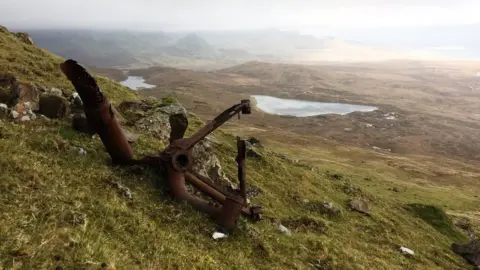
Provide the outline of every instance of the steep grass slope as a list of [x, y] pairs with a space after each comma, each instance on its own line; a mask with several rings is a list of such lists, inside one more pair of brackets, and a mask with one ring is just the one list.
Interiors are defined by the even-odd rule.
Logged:
[[[40, 118], [28, 124], [15, 124], [5, 117], [0, 120], [0, 262], [5, 269], [52, 269], [60, 265], [64, 269], [97, 269], [101, 268], [134, 269], [403, 269], [465, 269], [466, 263], [449, 250], [452, 241], [466, 240], [440, 207], [423, 207], [385, 197], [386, 191], [372, 192], [362, 186], [372, 178], [376, 187], [385, 186], [383, 179], [389, 173], [381, 170], [351, 170], [329, 163], [317, 167], [287, 159], [267, 148], [260, 151], [263, 157], [247, 161], [248, 184], [261, 190], [261, 194], [251, 200], [264, 206], [265, 220], [254, 225], [241, 219], [239, 232], [217, 242], [211, 236], [215, 229], [214, 223], [205, 215], [194, 210], [189, 206], [171, 201], [163, 185], [163, 176], [156, 171], [138, 168], [115, 168], [106, 164], [107, 156], [99, 139], [73, 132], [69, 120], [45, 120]], [[0, 33], [0, 72], [10, 72], [22, 80], [73, 91], [56, 67], [61, 59], [35, 47], [21, 43], [10, 34]], [[234, 136], [218, 130], [214, 135], [217, 139], [216, 151], [229, 177], [235, 180], [234, 147]], [[107, 96], [117, 102], [139, 98], [114, 82], [98, 77], [100, 85]], [[142, 134], [133, 149], [138, 156], [157, 151], [164, 147], [166, 143]], [[362, 198], [372, 203], [372, 214], [368, 216], [348, 210], [347, 201], [353, 198]], [[474, 211], [478, 201], [463, 194], [452, 193], [450, 200], [462, 205], [462, 209]], [[415, 250], [415, 257], [408, 258], [398, 250], [401, 244]], [[340, 209], [340, 213], [329, 213], [323, 206], [323, 201], [331, 202]], [[277, 231], [277, 223], [281, 223], [292, 231], [291, 237]], [[134, 195], [129, 199], [118, 187], [118, 182], [131, 189]], [[192, 116], [189, 133], [200, 126], [200, 121]], [[290, 151], [303, 151], [311, 155], [312, 147], [291, 147]], [[436, 203], [434, 199], [421, 199], [424, 204]], [[79, 148], [86, 149], [87, 155], [79, 154]], [[282, 145], [276, 145], [275, 150], [282, 151]]]
[[[34, 45], [27, 44], [18, 39], [14, 34], [2, 29], [0, 31], [0, 73], [9, 73], [13, 74], [21, 81], [30, 83], [39, 84], [48, 88], [52, 87], [56, 87], [63, 90], [67, 93], [72, 92], [74, 89], [70, 82], [64, 77], [60, 70], [58, 65], [63, 61], [60, 57], [54, 55], [49, 52]], [[137, 99], [139, 95], [125, 87], [124, 87], [105, 77], [100, 76], [96, 76], [99, 85], [109, 97], [113, 100], [114, 104], [121, 99]]]

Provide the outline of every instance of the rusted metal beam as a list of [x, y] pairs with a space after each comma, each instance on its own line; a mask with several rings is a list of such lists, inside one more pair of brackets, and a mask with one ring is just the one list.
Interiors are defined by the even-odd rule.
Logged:
[[130, 145], [127, 140], [113, 111], [112, 106], [100, 90], [94, 78], [81, 66], [75, 60], [67, 60], [60, 65], [61, 70], [66, 77], [71, 81], [84, 104], [84, 110], [89, 126], [98, 134], [111, 158], [113, 163], [118, 164], [125, 164], [133, 158], [133, 152]]
[[[192, 148], [199, 142], [235, 115], [251, 113], [250, 100], [244, 100], [227, 109], [187, 139], [183, 137], [188, 125], [188, 121], [186, 115], [174, 115], [170, 117], [171, 132], [168, 146], [157, 156], [148, 156], [140, 160], [134, 160], [132, 150], [125, 137], [108, 100], [100, 90], [93, 77], [89, 75], [87, 71], [76, 62], [72, 60], [68, 60], [61, 64], [61, 70], [72, 83], [83, 101], [85, 113], [89, 124], [100, 137], [113, 162], [117, 164], [134, 165], [165, 166], [168, 173], [168, 183], [171, 193], [174, 198], [188, 203], [200, 211], [210, 214], [216, 221], [220, 225], [227, 229], [235, 229], [239, 216], [242, 214], [256, 221], [261, 219], [261, 210], [259, 206], [249, 207], [247, 203], [246, 190], [246, 177], [245, 168], [246, 148], [245, 141], [237, 138], [237, 161], [240, 190], [229, 192], [224, 190], [207, 178], [191, 171], [192, 159]], [[212, 204], [189, 193], [185, 185], [186, 180], [196, 188], [220, 204], [220, 206]]]

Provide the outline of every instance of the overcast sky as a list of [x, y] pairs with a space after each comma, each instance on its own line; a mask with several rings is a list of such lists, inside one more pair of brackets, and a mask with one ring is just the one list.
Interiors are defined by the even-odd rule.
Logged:
[[159, 29], [172, 28], [197, 29], [245, 29], [275, 27], [292, 27], [297, 28], [319, 26], [338, 28], [357, 28], [401, 26], [439, 25], [480, 23], [480, 0], [315, 0], [187, 0], [26, 0], [0, 0], [0, 23], [8, 27], [48, 28], [52, 27], [121, 28], [144, 28]]

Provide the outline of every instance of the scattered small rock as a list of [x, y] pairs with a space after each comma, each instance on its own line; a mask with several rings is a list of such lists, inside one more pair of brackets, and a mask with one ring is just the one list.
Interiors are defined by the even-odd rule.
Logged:
[[27, 122], [31, 120], [29, 116], [26, 115], [22, 117], [21, 120], [23, 122]]
[[20, 40], [26, 44], [30, 45], [34, 45], [35, 44], [33, 40], [27, 33], [23, 32], [18, 32], [13, 34]]
[[83, 103], [78, 93], [74, 92], [70, 98], [69, 101], [71, 105], [70, 108], [73, 114], [78, 113], [80, 114], [84, 112], [83, 107]]
[[13, 110], [12, 109], [11, 114], [12, 118], [17, 119], [19, 117], [19, 113], [17, 111]]
[[277, 228], [279, 231], [289, 236], [291, 235], [291, 231], [287, 228], [281, 224], [279, 224]]
[[86, 155], [87, 154], [86, 150], [82, 149], [84, 148], [79, 148], [79, 154], [82, 155]]
[[9, 111], [8, 106], [6, 104], [2, 103], [0, 103], [0, 116], [7, 116]]
[[369, 215], [371, 210], [368, 202], [362, 199], [352, 199], [354, 200], [350, 200], [348, 204], [349, 208], [355, 211]]
[[112, 185], [121, 191], [127, 198], [132, 199], [133, 199], [133, 195], [130, 189], [127, 187], [121, 184], [120, 182], [115, 181], [111, 183], [113, 184]]
[[50, 93], [57, 96], [63, 96], [63, 91], [57, 88], [52, 87], [50, 90]]
[[376, 146], [372, 146], [372, 150], [373, 149], [380, 152], [391, 152], [391, 149], [384, 149]]
[[412, 256], [414, 255], [414, 251], [411, 250], [411, 249], [401, 246], [400, 249], [401, 252], [406, 255]]
[[216, 240], [219, 239], [226, 238], [229, 236], [225, 234], [220, 232], [214, 232], [212, 236], [212, 238]]

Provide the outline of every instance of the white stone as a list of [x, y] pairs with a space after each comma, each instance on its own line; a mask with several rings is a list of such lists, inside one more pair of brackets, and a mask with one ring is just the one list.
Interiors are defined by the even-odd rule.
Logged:
[[52, 86], [51, 91], [51, 93], [59, 96], [62, 96], [63, 94], [62, 90], [61, 90], [57, 88], [53, 88]]
[[414, 251], [411, 250], [411, 249], [401, 246], [400, 249], [404, 254], [413, 256], [414, 255]]
[[224, 238], [228, 237], [228, 235], [218, 232], [214, 232], [212, 236], [214, 240], [215, 238], [215, 240], [218, 239]]
[[79, 148], [79, 154], [84, 155], [88, 154], [87, 153], [83, 148]]
[[11, 116], [15, 119], [17, 119], [19, 115], [19, 113], [17, 111], [13, 110], [11, 112]]
[[6, 104], [2, 103], [0, 103], [0, 108], [4, 109], [8, 109], [8, 106]]
[[291, 234], [290, 230], [281, 224], [278, 226], [278, 230], [283, 233], [287, 235], [291, 235]]
[[31, 103], [29, 102], [24, 102], [23, 107], [25, 111], [27, 111], [31, 110]]
[[22, 122], [29, 121], [31, 120], [29, 116], [23, 116], [21, 119]]

